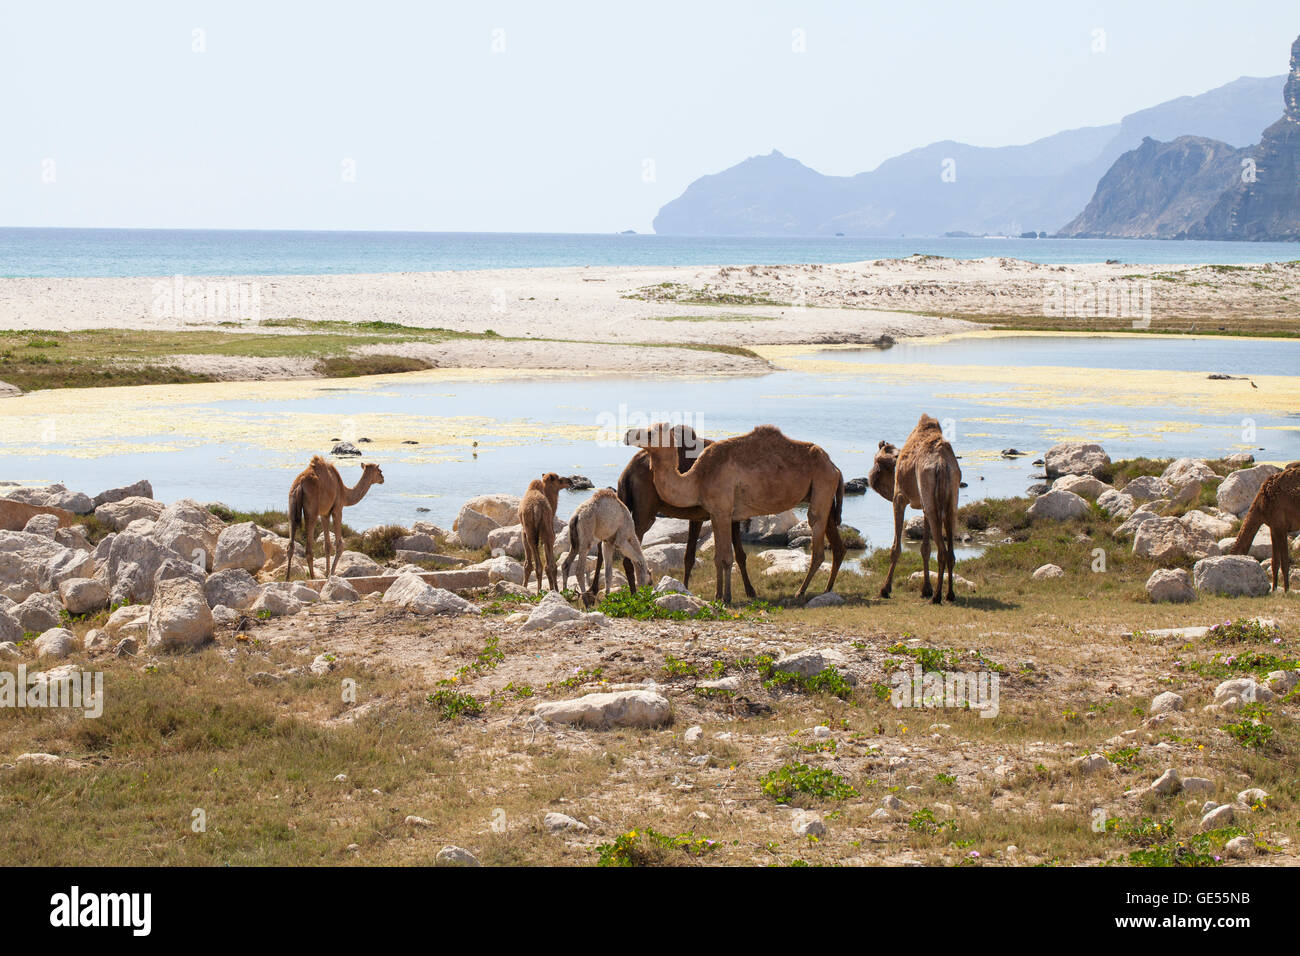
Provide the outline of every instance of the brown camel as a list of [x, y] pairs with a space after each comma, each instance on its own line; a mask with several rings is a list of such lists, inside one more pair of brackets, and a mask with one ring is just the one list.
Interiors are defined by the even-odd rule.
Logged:
[[1229, 553], [1236, 555], [1247, 554], [1261, 525], [1269, 526], [1272, 542], [1272, 588], [1276, 591], [1280, 570], [1284, 592], [1289, 592], [1290, 557], [1288, 534], [1300, 529], [1300, 462], [1291, 462], [1284, 470], [1265, 479], [1244, 518], [1242, 526]]
[[[326, 578], [332, 575], [342, 551], [342, 512], [344, 507], [358, 504], [372, 484], [384, 484], [384, 477], [378, 465], [373, 463], [363, 464], [361, 479], [351, 488], [344, 485], [337, 469], [319, 456], [313, 456], [307, 468], [294, 479], [289, 495], [289, 550], [286, 566], [286, 581], [290, 579], [296, 527], [300, 524], [305, 530], [305, 544], [309, 579], [314, 578], [314, 567], [312, 549], [317, 519], [321, 520], [324, 553], [326, 561]], [[333, 521], [335, 545], [332, 565], [329, 526], [331, 516]]]
[[518, 512], [522, 531], [525, 556], [523, 584], [525, 588], [532, 573], [536, 574], [538, 594], [541, 593], [543, 567], [540, 554], [545, 553], [545, 571], [552, 591], [558, 590], [556, 576], [556, 563], [554, 554], [555, 524], [559, 489], [572, 487], [572, 479], [553, 473], [547, 473], [531, 482], [521, 502]]
[[[942, 602], [944, 571], [948, 572], [948, 601], [954, 601], [953, 572], [955, 561], [955, 526], [961, 471], [951, 445], [943, 436], [939, 422], [924, 413], [900, 451], [882, 439], [867, 481], [875, 491], [893, 504], [895, 529], [889, 573], [879, 595], [887, 599], [891, 592], [893, 575], [901, 552], [905, 510], [907, 506], [922, 509], [925, 519], [922, 549], [924, 575], [922, 598], [932, 597], [934, 605]], [[937, 587], [932, 589], [928, 575], [931, 533], [936, 542]]]
[[815, 444], [788, 439], [775, 426], [761, 425], [747, 434], [715, 442], [702, 450], [687, 472], [679, 473], [676, 442], [681, 441], [681, 433], [663, 423], [627, 431], [624, 443], [648, 450], [654, 486], [662, 500], [679, 508], [702, 507], [709, 514], [715, 533], [716, 600], [731, 602], [731, 568], [734, 556], [731, 537], [718, 532], [734, 522], [755, 516], [780, 513], [808, 501], [808, 521], [812, 531], [812, 562], [796, 597], [802, 599], [825, 554], [825, 541], [829, 539], [833, 557], [827, 591], [831, 591], [846, 549], [839, 534], [844, 488], [843, 477], [824, 450]]
[[598, 570], [594, 577], [589, 594], [586, 582], [586, 557], [593, 544], [599, 542], [604, 556], [606, 596], [611, 593], [614, 555], [615, 547], [634, 568], [627, 578], [630, 591], [635, 591], [640, 583], [649, 583], [650, 574], [636, 534], [632, 515], [613, 489], [603, 488], [598, 490], [577, 508], [569, 522], [570, 549], [563, 566], [563, 580], [567, 582], [571, 566], [577, 559], [579, 589], [585, 603], [590, 603], [599, 589]]
[[83, 518], [65, 509], [27, 504], [22, 502], [4, 499], [0, 499], [0, 530], [21, 531], [30, 519], [39, 514], [50, 514], [58, 518], [59, 527], [68, 527]]
[[[703, 507], [679, 508], [665, 502], [659, 495], [654, 484], [648, 452], [643, 449], [636, 452], [619, 477], [617, 488], [618, 497], [633, 515], [636, 540], [640, 543], [658, 516], [686, 519], [689, 523], [684, 562], [683, 583], [688, 587], [696, 556], [698, 541], [703, 523], [710, 519]], [[689, 425], [676, 426], [681, 436], [674, 438], [678, 452], [678, 472], [684, 472], [691, 466], [698, 451], [712, 444], [711, 440], [698, 437]], [[741, 521], [732, 523], [732, 544], [736, 561], [747, 597], [752, 601], [757, 596], [748, 574], [741, 535]], [[598, 550], [591, 592], [594, 596], [601, 570], [602, 552]], [[633, 581], [633, 562], [624, 554], [624, 570], [628, 580]]]

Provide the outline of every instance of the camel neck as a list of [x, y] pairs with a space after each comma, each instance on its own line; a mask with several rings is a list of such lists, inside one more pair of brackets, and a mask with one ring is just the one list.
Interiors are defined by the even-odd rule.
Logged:
[[371, 480], [368, 475], [364, 474], [356, 485], [350, 488], [344, 485], [343, 489], [344, 497], [344, 502], [346, 506], [351, 506], [357, 503], [363, 498], [371, 484]]
[[679, 459], [676, 448], [649, 448], [652, 478], [658, 494], [665, 502], [675, 507], [693, 507], [699, 504], [698, 487], [698, 475], [693, 474], [694, 463], [684, 472], [678, 472]]

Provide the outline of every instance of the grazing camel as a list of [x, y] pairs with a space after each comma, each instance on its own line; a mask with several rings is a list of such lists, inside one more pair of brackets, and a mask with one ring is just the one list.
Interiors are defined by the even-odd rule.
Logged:
[[1261, 525], [1269, 526], [1272, 542], [1272, 588], [1276, 591], [1280, 569], [1284, 592], [1289, 592], [1290, 557], [1288, 536], [1292, 531], [1300, 530], [1300, 462], [1291, 462], [1284, 470], [1265, 479], [1244, 518], [1242, 526], [1229, 553], [1236, 555], [1247, 554]]
[[[654, 485], [648, 452], [638, 449], [621, 474], [617, 483], [618, 496], [633, 516], [636, 538], [640, 543], [658, 516], [686, 519], [689, 523], [684, 562], [683, 583], [688, 587], [696, 556], [699, 536], [703, 522], [709, 520], [709, 515], [702, 507], [680, 508], [669, 504], [660, 497]], [[686, 472], [699, 450], [712, 444], [710, 440], [698, 437], [690, 426], [674, 426], [681, 433], [673, 438], [678, 451], [678, 472]], [[732, 543], [736, 561], [747, 596], [751, 601], [757, 596], [747, 571], [745, 552], [742, 545], [741, 522], [735, 520], [732, 525]], [[592, 584], [593, 595], [600, 577], [602, 552], [598, 550]], [[633, 567], [631, 559], [624, 555], [624, 570], [629, 581], [633, 580]]]
[[[309, 579], [314, 578], [314, 567], [312, 549], [317, 519], [321, 520], [327, 578], [332, 575], [342, 551], [342, 509], [360, 502], [372, 484], [384, 484], [384, 477], [378, 465], [373, 463], [363, 464], [361, 479], [351, 488], [344, 485], [337, 469], [319, 456], [313, 456], [307, 468], [294, 479], [289, 495], [289, 550], [286, 566], [286, 581], [290, 580], [296, 527], [301, 524], [305, 530], [305, 545]], [[331, 560], [329, 525], [332, 516], [334, 528], [335, 545], [332, 565]]]
[[649, 582], [650, 574], [636, 534], [632, 515], [613, 489], [603, 488], [598, 490], [577, 508], [569, 522], [570, 549], [563, 566], [563, 579], [567, 582], [572, 563], [577, 559], [579, 589], [585, 603], [590, 603], [599, 589], [598, 570], [594, 576], [590, 593], [588, 593], [586, 579], [586, 557], [594, 543], [600, 542], [604, 558], [606, 595], [611, 592], [615, 547], [635, 566], [628, 577], [629, 588], [633, 591], [637, 590], [639, 580], [643, 584]]
[[558, 590], [556, 576], [556, 563], [554, 554], [555, 522], [559, 489], [572, 487], [572, 479], [553, 473], [546, 473], [539, 479], [535, 479], [530, 483], [518, 509], [518, 514], [522, 528], [525, 557], [523, 586], [526, 587], [531, 574], [536, 573], [537, 593], [541, 594], [543, 566], [541, 562], [541, 552], [545, 552], [545, 571], [552, 591]]
[[34, 505], [12, 500], [0, 499], [0, 530], [15, 531], [22, 531], [30, 519], [39, 514], [54, 515], [58, 520], [59, 527], [67, 527], [84, 518], [66, 510], [52, 507]]
[[[875, 491], [893, 504], [895, 529], [889, 573], [879, 595], [887, 599], [891, 594], [892, 580], [901, 550], [906, 506], [922, 509], [925, 519], [922, 550], [924, 577], [922, 596], [937, 604], [942, 602], [944, 571], [948, 572], [948, 601], [954, 601], [953, 570], [955, 563], [955, 526], [961, 471], [951, 445], [943, 436], [939, 421], [924, 413], [900, 451], [882, 439], [867, 481]], [[936, 542], [937, 587], [932, 589], [929, 577], [930, 534]]]
[[681, 441], [681, 434], [663, 423], [627, 431], [624, 442], [648, 450], [654, 486], [661, 499], [677, 508], [702, 507], [709, 514], [715, 533], [716, 600], [731, 603], [732, 539], [718, 531], [748, 517], [785, 512], [801, 502], [808, 502], [808, 521], [812, 531], [812, 554], [809, 568], [796, 597], [802, 599], [825, 554], [825, 541], [829, 539], [833, 557], [827, 591], [831, 591], [846, 549], [839, 534], [844, 488], [843, 477], [824, 450], [815, 444], [788, 439], [775, 426], [763, 425], [746, 434], [715, 442], [702, 450], [687, 472], [680, 473], [674, 441]]

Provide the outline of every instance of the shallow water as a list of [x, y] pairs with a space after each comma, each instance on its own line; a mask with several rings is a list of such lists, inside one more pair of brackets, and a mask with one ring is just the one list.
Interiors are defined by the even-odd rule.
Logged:
[[[1051, 386], [1052, 368], [1067, 365], [1092, 339], [1014, 337], [993, 345], [975, 338], [879, 351], [817, 352], [816, 372], [792, 367], [750, 378], [672, 380], [546, 377], [467, 381], [434, 373], [325, 383], [244, 383], [117, 390], [106, 398], [90, 390], [13, 398], [0, 446], [0, 478], [30, 483], [56, 481], [90, 493], [148, 476], [163, 501], [186, 496], [247, 509], [284, 508], [289, 482], [313, 452], [327, 452], [332, 438], [371, 438], [364, 459], [381, 463], [387, 481], [344, 515], [354, 528], [424, 519], [449, 526], [464, 499], [496, 490], [518, 494], [543, 470], [586, 475], [598, 486], [613, 484], [632, 452], [617, 441], [627, 427], [649, 420], [685, 420], [706, 436], [737, 434], [763, 422], [824, 446], [847, 477], [866, 475], [879, 439], [901, 443], [923, 410], [944, 421], [968, 483], [961, 500], [1022, 494], [1038, 470], [1030, 462], [1057, 440], [1100, 440], [1113, 458], [1207, 456], [1250, 450], [1261, 460], [1300, 459], [1300, 416], [1289, 399], [1250, 412], [1254, 440], [1243, 435], [1242, 394], [1265, 396], [1290, 380], [1274, 378], [1253, 394], [1246, 382], [1207, 383], [1233, 387], [1237, 403], [1212, 412], [1179, 400], [1154, 372], [1124, 375], [1139, 397], [1118, 401], [1101, 385], [1112, 372], [1097, 371], [1096, 398]], [[1125, 339], [1098, 353], [1131, 368], [1199, 369], [1206, 353], [1197, 340]], [[884, 501], [872, 494], [845, 499], [844, 520], [862, 530], [874, 546], [887, 545], [892, 535], [890, 510]], [[1212, 341], [1214, 348], [1231, 347], [1212, 367], [1232, 372], [1238, 359], [1259, 369], [1296, 344], [1271, 341]], [[989, 380], [1023, 357], [1027, 360], [1024, 386]], [[565, 517], [588, 493], [564, 492], [559, 511]], [[955, 365], [963, 356], [987, 362], [996, 351], [1001, 368]], [[355, 481], [360, 468], [347, 458], [339, 462], [345, 482]], [[1049, 369], [1048, 383], [1032, 380], [1028, 370], [1041, 361]], [[1013, 445], [1029, 456], [1003, 460], [998, 451]], [[926, 363], [899, 367], [899, 357], [912, 351]]]

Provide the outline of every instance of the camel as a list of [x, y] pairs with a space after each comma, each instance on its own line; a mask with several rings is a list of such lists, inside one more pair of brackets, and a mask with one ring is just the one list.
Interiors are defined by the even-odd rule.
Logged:
[[[617, 483], [618, 497], [633, 515], [636, 538], [640, 543], [658, 516], [686, 519], [689, 523], [684, 562], [683, 583], [688, 587], [696, 556], [698, 541], [703, 522], [710, 519], [703, 507], [679, 508], [662, 501], [654, 485], [648, 452], [643, 449], [637, 451], [622, 472]], [[712, 441], [698, 437], [690, 426], [675, 426], [681, 433], [674, 438], [678, 453], [678, 472], [685, 472], [694, 461], [695, 451], [711, 445]], [[747, 571], [746, 557], [741, 538], [741, 521], [732, 523], [732, 543], [736, 561], [747, 597], [753, 601], [757, 596]], [[594, 592], [601, 573], [602, 552], [598, 550], [592, 584]], [[632, 560], [624, 555], [624, 568], [628, 581], [634, 580]]]
[[1272, 542], [1272, 589], [1276, 591], [1280, 570], [1284, 591], [1289, 593], [1290, 558], [1288, 534], [1300, 529], [1300, 462], [1291, 462], [1284, 470], [1265, 479], [1244, 518], [1241, 529], [1229, 553], [1236, 555], [1247, 554], [1261, 525], [1269, 526]]
[[83, 518], [67, 510], [53, 507], [33, 505], [22, 502], [5, 499], [0, 499], [0, 530], [15, 531], [22, 531], [31, 518], [39, 514], [50, 514], [58, 518], [58, 527], [68, 527]]
[[518, 512], [522, 531], [525, 556], [523, 585], [525, 589], [532, 573], [536, 572], [537, 590], [541, 594], [543, 566], [541, 562], [541, 552], [545, 551], [545, 571], [552, 591], [558, 590], [556, 576], [556, 563], [554, 554], [555, 522], [559, 489], [572, 487], [572, 480], [552, 472], [532, 481], [521, 502]]
[[606, 595], [611, 594], [615, 547], [635, 566], [628, 577], [629, 590], [637, 590], [638, 582], [649, 583], [650, 573], [639, 543], [632, 514], [619, 498], [614, 489], [604, 488], [598, 490], [577, 508], [569, 522], [570, 549], [563, 566], [563, 579], [567, 582], [570, 569], [576, 557], [578, 565], [578, 584], [584, 603], [590, 603], [599, 589], [598, 570], [593, 577], [591, 592], [587, 592], [586, 573], [586, 557], [594, 543], [600, 542], [604, 558]]
[[[305, 544], [309, 579], [314, 578], [314, 565], [312, 551], [316, 521], [321, 518], [324, 551], [326, 562], [326, 579], [332, 575], [342, 551], [342, 512], [344, 507], [358, 504], [372, 484], [384, 484], [384, 477], [378, 464], [363, 463], [361, 479], [351, 488], [344, 485], [337, 469], [319, 456], [313, 456], [307, 468], [294, 479], [289, 495], [289, 550], [286, 565], [286, 582], [290, 579], [296, 527], [301, 524], [305, 530]], [[329, 523], [332, 515], [335, 541], [333, 560], [331, 565]]]
[[[955, 523], [961, 477], [961, 471], [951, 445], [943, 436], [939, 421], [924, 413], [901, 450], [882, 440], [867, 481], [875, 491], [893, 504], [895, 529], [889, 573], [879, 595], [885, 599], [890, 596], [895, 569], [901, 551], [905, 508], [909, 506], [922, 509], [925, 519], [922, 549], [924, 575], [922, 598], [930, 598], [933, 594], [932, 604], [942, 604], [944, 569], [948, 572], [948, 601], [955, 601], [953, 585]], [[930, 534], [936, 542], [937, 588], [932, 589], [929, 577]]]
[[715, 530], [715, 564], [717, 579], [715, 600], [731, 603], [732, 539], [718, 531], [748, 517], [785, 512], [801, 502], [808, 502], [808, 521], [812, 531], [811, 564], [795, 599], [802, 599], [824, 556], [826, 539], [830, 541], [833, 558], [827, 590], [831, 591], [846, 549], [839, 534], [844, 490], [843, 477], [823, 448], [811, 443], [791, 440], [772, 425], [759, 426], [747, 434], [714, 442], [702, 450], [687, 472], [679, 472], [675, 442], [681, 442], [681, 433], [663, 422], [646, 428], [632, 428], [625, 434], [624, 443], [647, 450], [656, 492], [666, 502], [678, 508], [704, 507]]

